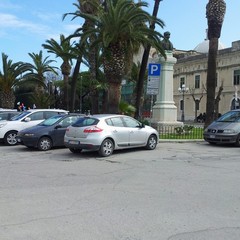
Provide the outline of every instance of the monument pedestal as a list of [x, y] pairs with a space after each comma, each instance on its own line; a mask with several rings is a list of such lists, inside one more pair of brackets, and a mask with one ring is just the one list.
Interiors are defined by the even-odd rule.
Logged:
[[173, 65], [177, 62], [176, 58], [173, 57], [172, 52], [168, 51], [166, 51], [166, 55], [167, 59], [165, 60], [162, 56], [159, 58], [159, 62], [161, 65], [161, 72], [159, 84], [159, 92], [157, 96], [157, 99], [154, 106], [153, 105], [152, 120], [152, 125], [158, 129], [164, 126], [168, 127], [170, 126], [174, 126], [178, 127], [183, 125], [183, 123], [177, 121], [177, 108], [173, 100]]

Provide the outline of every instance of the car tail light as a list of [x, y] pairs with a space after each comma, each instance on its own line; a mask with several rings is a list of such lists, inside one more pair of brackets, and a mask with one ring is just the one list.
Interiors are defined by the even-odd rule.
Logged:
[[99, 128], [96, 126], [91, 126], [91, 127], [84, 129], [84, 133], [92, 133], [101, 132], [104, 130], [100, 128]]

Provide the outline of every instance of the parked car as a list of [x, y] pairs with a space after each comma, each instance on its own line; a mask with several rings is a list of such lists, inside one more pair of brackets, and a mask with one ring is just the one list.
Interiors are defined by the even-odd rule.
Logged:
[[114, 150], [120, 149], [140, 147], [144, 147], [147, 149], [151, 150], [155, 149], [158, 142], [159, 138], [158, 132], [153, 128], [145, 125], [135, 119], [128, 116], [122, 115], [104, 114], [106, 115], [97, 115], [87, 116], [78, 120], [72, 125], [68, 127], [65, 134], [64, 139], [65, 146], [69, 148], [71, 152], [76, 153], [80, 152], [84, 149], [89, 149], [98, 151], [99, 155], [105, 157], [110, 156]]
[[19, 131], [38, 124], [39, 123], [48, 118], [59, 114], [66, 114], [69, 112], [65, 110], [55, 109], [32, 109], [30, 110], [24, 111], [14, 117], [9, 121], [0, 121], [0, 140], [3, 140], [5, 144], [10, 145], [16, 145], [17, 143], [16, 136], [18, 132]]
[[85, 116], [82, 114], [66, 114], [62, 115], [57, 115], [47, 119], [40, 123], [35, 126], [19, 131], [16, 138], [18, 143], [24, 145], [29, 148], [37, 148], [42, 151], [46, 151], [51, 149], [53, 147], [63, 147], [64, 145], [64, 135], [67, 127], [75, 122], [79, 119], [79, 118]]
[[13, 117], [20, 114], [20, 112], [16, 111], [2, 111], [4, 112], [0, 112], [0, 121], [5, 120], [9, 120]]
[[212, 123], [205, 129], [204, 134], [204, 140], [210, 143], [211, 144], [235, 144], [236, 146], [240, 146], [240, 109], [236, 109], [238, 110], [232, 110], [222, 115], [222, 116]]

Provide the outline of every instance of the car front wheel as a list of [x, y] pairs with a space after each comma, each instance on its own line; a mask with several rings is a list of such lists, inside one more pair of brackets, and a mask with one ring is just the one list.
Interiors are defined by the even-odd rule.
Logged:
[[47, 151], [51, 149], [52, 147], [52, 142], [50, 138], [46, 137], [43, 137], [39, 140], [38, 145], [38, 149], [42, 151]]
[[150, 150], [154, 150], [156, 148], [157, 144], [157, 137], [155, 135], [151, 135], [148, 139], [146, 147], [146, 149]]
[[12, 146], [17, 144], [17, 138], [16, 140], [17, 132], [18, 131], [10, 131], [6, 133], [4, 137], [4, 142], [6, 145], [10, 145]]
[[101, 157], [106, 157], [110, 156], [113, 152], [114, 148], [114, 144], [112, 140], [110, 139], [105, 139], [102, 143], [100, 148], [98, 152]]

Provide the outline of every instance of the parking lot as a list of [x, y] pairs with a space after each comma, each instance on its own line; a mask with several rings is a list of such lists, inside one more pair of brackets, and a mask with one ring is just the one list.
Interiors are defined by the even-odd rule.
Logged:
[[155, 151], [149, 151], [145, 149], [117, 151], [112, 156], [105, 158], [100, 158], [96, 152], [84, 152], [80, 154], [74, 154], [64, 148], [56, 149], [45, 152], [29, 149], [23, 146], [11, 146], [0, 145], [0, 236], [0, 240], [181, 240], [240, 240], [240, 234], [240, 148], [228, 146], [212, 146], [205, 142], [160, 142]]

